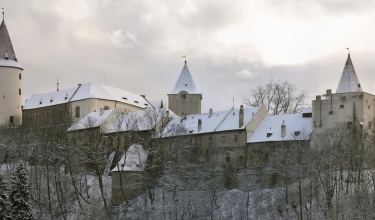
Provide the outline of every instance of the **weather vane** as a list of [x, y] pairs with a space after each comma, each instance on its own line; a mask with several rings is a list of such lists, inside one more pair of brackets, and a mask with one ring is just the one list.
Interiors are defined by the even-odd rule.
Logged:
[[4, 8], [2, 8], [3, 20], [4, 22]]
[[348, 47], [346, 48], [348, 51], [348, 55], [350, 55], [350, 51]]
[[185, 55], [181, 57], [185, 59], [185, 64], [186, 62], [186, 55]]

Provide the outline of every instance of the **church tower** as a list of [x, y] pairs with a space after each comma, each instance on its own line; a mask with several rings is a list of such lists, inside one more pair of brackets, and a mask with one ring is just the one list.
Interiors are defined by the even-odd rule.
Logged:
[[360, 84], [350, 56], [350, 54], [348, 54], [348, 57], [345, 64], [336, 93], [356, 92], [362, 91], [361, 85]]
[[201, 106], [202, 94], [198, 92], [188, 68], [186, 60], [185, 59], [185, 64], [177, 81], [172, 91], [168, 94], [168, 98], [169, 102], [168, 101], [169, 109], [171, 110], [179, 116], [195, 114], [201, 114]]
[[0, 123], [1, 125], [5, 124], [10, 126], [14, 126], [20, 124], [22, 119], [22, 109], [21, 105], [22, 101], [22, 95], [21, 85], [22, 73], [23, 69], [18, 62], [17, 58], [12, 45], [11, 41], [4, 19], [4, 11], [3, 13], [3, 18], [2, 22], [0, 26]]

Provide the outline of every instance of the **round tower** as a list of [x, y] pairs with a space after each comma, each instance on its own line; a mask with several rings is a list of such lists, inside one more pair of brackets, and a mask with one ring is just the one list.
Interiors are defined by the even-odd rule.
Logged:
[[0, 124], [10, 126], [16, 126], [20, 124], [22, 120], [22, 85], [21, 87], [22, 73], [23, 69], [18, 62], [16, 55], [14, 51], [8, 31], [3, 16], [3, 20], [0, 26]]

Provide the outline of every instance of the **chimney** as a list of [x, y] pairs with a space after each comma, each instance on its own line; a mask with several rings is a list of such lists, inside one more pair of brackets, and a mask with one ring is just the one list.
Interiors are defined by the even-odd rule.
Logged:
[[244, 112], [243, 105], [240, 106], [239, 115], [239, 128], [241, 128], [243, 126], [244, 122]]
[[284, 119], [283, 122], [281, 126], [281, 136], [283, 139], [286, 135], [286, 126], [284, 122]]
[[100, 115], [101, 117], [104, 113], [104, 108], [100, 108]]
[[145, 107], [145, 114], [147, 114], [151, 111], [151, 107]]
[[209, 116], [210, 118], [213, 114], [213, 109], [211, 107], [209, 110]]
[[329, 99], [332, 93], [332, 90], [331, 89], [327, 89], [326, 91], [326, 95]]
[[200, 119], [198, 119], [198, 131], [199, 133], [202, 129], [202, 120]]
[[170, 115], [170, 113], [167, 109], [166, 113], [166, 117], [169, 117]]

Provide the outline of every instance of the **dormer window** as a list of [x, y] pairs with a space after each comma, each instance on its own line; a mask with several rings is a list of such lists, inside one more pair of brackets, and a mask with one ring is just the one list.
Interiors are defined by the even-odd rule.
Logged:
[[17, 63], [18, 60], [16, 56], [17, 55], [14, 55], [14, 59]]
[[43, 102], [42, 98], [41, 97], [39, 104], [41, 105]]
[[136, 103], [140, 103], [138, 101], [134, 101]]
[[68, 97], [68, 94], [66, 92], [65, 99], [66, 101]]
[[144, 105], [146, 106], [150, 106], [149, 105], [145, 103]]
[[300, 131], [295, 131], [294, 134], [295, 136], [299, 136], [300, 135]]
[[54, 99], [53, 96], [52, 96], [50, 100], [50, 103], [52, 103]]
[[267, 132], [267, 137], [273, 136], [271, 135], [274, 133], [269, 132], [268, 134]]
[[9, 58], [9, 57], [8, 53], [5, 53], [5, 59], [8, 60]]
[[122, 97], [122, 99], [127, 100], [127, 98], [126, 97]]
[[184, 85], [187, 86], [187, 84]]

